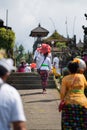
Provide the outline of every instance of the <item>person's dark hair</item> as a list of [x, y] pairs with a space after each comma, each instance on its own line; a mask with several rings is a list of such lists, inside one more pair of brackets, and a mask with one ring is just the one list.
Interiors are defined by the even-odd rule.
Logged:
[[54, 57], [57, 57], [57, 54], [55, 52]]
[[70, 61], [68, 64], [68, 66], [67, 66], [69, 70], [71, 73], [75, 73], [78, 72], [79, 64], [75, 62]]
[[1, 77], [5, 76], [8, 71], [6, 68], [0, 65], [0, 77]]
[[44, 54], [45, 59], [48, 55], [48, 52], [47, 52], [45, 53]]

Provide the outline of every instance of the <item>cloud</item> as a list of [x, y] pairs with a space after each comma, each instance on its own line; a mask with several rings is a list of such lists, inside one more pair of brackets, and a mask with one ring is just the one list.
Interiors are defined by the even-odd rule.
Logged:
[[86, 7], [87, 3], [87, 1], [85, 0], [84, 1], [83, 3], [83, 0], [44, 0], [2, 0], [4, 1], [0, 1], [0, 18], [4, 20], [6, 25], [6, 9], [8, 9], [8, 26], [11, 26], [14, 31], [16, 35], [16, 42], [20, 44], [23, 44], [26, 50], [32, 51], [32, 47], [34, 43], [34, 38], [28, 36], [30, 35], [31, 30], [37, 27], [40, 22], [41, 24], [41, 26], [49, 30], [49, 35], [51, 35], [55, 29], [61, 34], [65, 36], [66, 36], [66, 23], [65, 25], [66, 17], [67, 17], [68, 32], [71, 38], [72, 37], [74, 32], [77, 36], [77, 42], [80, 38], [83, 39], [83, 34], [82, 25], [85, 24], [83, 25], [87, 24], [87, 21], [85, 20], [84, 13], [86, 13], [87, 11]]

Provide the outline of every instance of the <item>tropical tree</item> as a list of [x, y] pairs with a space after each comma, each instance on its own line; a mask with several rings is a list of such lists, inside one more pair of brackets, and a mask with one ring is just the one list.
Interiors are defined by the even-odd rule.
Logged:
[[33, 60], [33, 54], [28, 51], [28, 53], [26, 53], [25, 59], [26, 57], [26, 62], [30, 64]]
[[8, 57], [13, 57], [13, 49], [15, 42], [15, 33], [10, 29], [0, 28], [0, 48], [1, 48], [5, 49]]
[[14, 56], [16, 60], [17, 64], [19, 64], [21, 60], [21, 59], [25, 59], [24, 52], [25, 49], [24, 48], [22, 44], [21, 43], [18, 47], [16, 44], [14, 51]]
[[24, 52], [24, 46], [21, 44], [19, 47], [19, 51], [22, 56], [23, 56]]
[[30, 64], [32, 62], [33, 58], [32, 59], [33, 55], [32, 57], [33, 54], [32, 53], [28, 51], [29, 52], [25, 52], [24, 46], [21, 44], [20, 43], [19, 47], [17, 43], [14, 48], [14, 57], [16, 66], [18, 66], [20, 64], [21, 60], [25, 60], [26, 62]]
[[65, 42], [56, 42], [56, 48], [57, 46], [59, 50], [63, 49], [67, 47]]

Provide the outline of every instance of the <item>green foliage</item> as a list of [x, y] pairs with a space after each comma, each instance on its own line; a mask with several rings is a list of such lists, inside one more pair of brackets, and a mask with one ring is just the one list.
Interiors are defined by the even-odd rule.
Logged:
[[57, 42], [56, 45], [59, 49], [66, 48], [67, 47], [65, 42]]
[[52, 35], [51, 37], [55, 39], [58, 39], [60, 36], [56, 30]]
[[24, 48], [22, 44], [20, 44], [17, 48], [17, 44], [16, 47], [16, 49], [14, 53], [18, 52], [17, 53], [15, 56], [17, 63], [18, 65], [23, 57], [23, 59], [25, 59], [24, 52]]
[[13, 49], [15, 41], [15, 34], [12, 30], [3, 28], [0, 28], [0, 48], [2, 48], [6, 50], [6, 53], [8, 53], [8, 51]]
[[19, 46], [19, 51], [22, 55], [24, 52], [24, 48], [22, 44]]
[[25, 50], [23, 45], [21, 44], [22, 45], [17, 46], [19, 45], [15, 45], [14, 50], [14, 59], [17, 61], [15, 61], [17, 66], [19, 66], [20, 62], [22, 59], [26, 61], [26, 62], [30, 64], [31, 63], [33, 59], [32, 58], [32, 53], [29, 53], [29, 50], [26, 54], [25, 51], [23, 50]]
[[33, 58], [31, 57], [33, 57], [32, 53], [29, 53], [29, 50], [27, 54], [26, 52], [26, 62], [30, 64], [33, 60]]
[[56, 41], [54, 40], [61, 41], [66, 41], [66, 38], [61, 35], [55, 30], [55, 31], [51, 36], [44, 40], [47, 41]]

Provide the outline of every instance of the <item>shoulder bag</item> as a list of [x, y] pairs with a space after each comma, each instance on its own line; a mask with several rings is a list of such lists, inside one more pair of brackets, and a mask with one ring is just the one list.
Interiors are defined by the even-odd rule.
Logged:
[[40, 75], [40, 69], [46, 58], [47, 57], [45, 57], [39, 68], [38, 67], [37, 71]]

